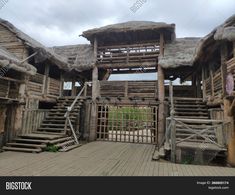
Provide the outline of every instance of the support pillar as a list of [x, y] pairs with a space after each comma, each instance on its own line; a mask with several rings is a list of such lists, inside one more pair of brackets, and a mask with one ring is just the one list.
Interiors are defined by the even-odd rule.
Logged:
[[[164, 138], [165, 132], [165, 103], [164, 105], [165, 95], [164, 78], [164, 71], [162, 67], [158, 63], [158, 97], [159, 101], [158, 118], [158, 144], [162, 144]], [[164, 38], [162, 33], [160, 36], [160, 56], [163, 56], [164, 54]]]
[[[235, 101], [234, 99], [232, 104], [231, 105], [231, 101], [226, 103], [225, 101], [225, 107], [224, 105], [225, 110], [227, 110], [226, 106], [230, 106], [229, 113], [224, 113], [226, 114], [232, 117], [230, 117], [230, 118], [232, 125], [231, 129], [232, 133], [231, 132], [231, 137], [228, 143], [228, 154], [227, 161], [231, 166], [235, 167]], [[235, 42], [233, 42], [233, 56], [235, 59]], [[227, 101], [229, 100], [224, 100]]]
[[[96, 136], [97, 120], [98, 110], [97, 106], [96, 99], [99, 95], [99, 89], [98, 72], [98, 68], [96, 64], [92, 72], [92, 101], [91, 114], [90, 131], [89, 141], [94, 141], [96, 140]], [[97, 57], [97, 49], [98, 45], [97, 40], [95, 37], [94, 44], [94, 55], [96, 59]]]

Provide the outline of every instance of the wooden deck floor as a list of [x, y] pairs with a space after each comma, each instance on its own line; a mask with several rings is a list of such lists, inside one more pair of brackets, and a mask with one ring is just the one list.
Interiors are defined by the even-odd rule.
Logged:
[[216, 167], [208, 166], [184, 165], [175, 164], [164, 162], [151, 161], [152, 154], [154, 147], [150, 145], [122, 143], [106, 142], [93, 142], [66, 153], [52, 153], [46, 152], [38, 154], [25, 153], [9, 152], [0, 153], [0, 176], [235, 176], [235, 168]]

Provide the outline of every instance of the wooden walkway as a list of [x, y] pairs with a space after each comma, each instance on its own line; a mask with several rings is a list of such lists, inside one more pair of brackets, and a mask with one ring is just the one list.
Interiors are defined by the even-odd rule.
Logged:
[[0, 176], [235, 176], [235, 168], [231, 168], [208, 166], [184, 165], [162, 162], [152, 161], [151, 159], [154, 146], [150, 145], [108, 142], [93, 142], [66, 153], [53, 153], [45, 152], [38, 154], [26, 153], [8, 152], [0, 153]]

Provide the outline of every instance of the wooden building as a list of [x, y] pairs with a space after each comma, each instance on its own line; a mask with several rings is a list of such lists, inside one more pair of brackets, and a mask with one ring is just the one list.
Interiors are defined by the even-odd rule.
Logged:
[[[4, 20], [0, 20], [0, 46], [11, 55], [18, 59], [15, 68], [19, 68], [25, 63], [32, 69], [28, 75], [26, 70], [21, 73], [24, 83], [19, 92], [24, 111], [22, 117], [26, 117], [24, 121], [40, 118], [36, 125], [21, 124], [21, 135], [6, 147], [5, 150], [10, 150], [9, 146], [17, 146], [26, 151], [42, 152], [49, 144], [57, 146], [63, 151], [68, 150], [63, 147], [76, 143], [74, 147], [78, 147], [78, 138], [82, 137], [91, 141], [99, 140], [106, 141], [157, 144], [156, 157], [164, 156], [166, 151], [170, 151], [172, 162], [182, 162], [186, 156], [196, 163], [208, 162], [218, 155], [223, 156], [228, 152], [229, 163], [234, 166], [234, 137], [232, 137], [235, 99], [233, 91], [228, 94], [228, 90], [233, 90], [234, 82], [234, 29], [235, 17], [233, 16], [223, 24], [215, 29], [204, 38], [176, 38], [175, 31], [175, 24], [171, 24], [142, 21], [133, 21], [111, 25], [86, 31], [81, 35], [91, 42], [89, 44], [62, 46], [47, 48], [29, 37]], [[156, 79], [152, 80], [128, 81], [109, 81], [110, 74], [130, 74], [134, 73], [156, 73]], [[71, 82], [72, 89], [64, 90], [64, 82]], [[38, 110], [42, 110], [44, 114], [37, 114]], [[29, 127], [30, 131], [24, 131]]]
[[[34, 139], [38, 137], [44, 139], [48, 137], [52, 134], [52, 130], [56, 130], [56, 128], [50, 121], [42, 126], [41, 126], [42, 122], [46, 117], [48, 110], [53, 108], [57, 104], [58, 98], [63, 96], [64, 90], [64, 81], [69, 80], [79, 81], [79, 76], [78, 71], [74, 70], [67, 61], [68, 60], [56, 54], [52, 49], [47, 48], [18, 29], [7, 21], [0, 19], [0, 39], [1, 55], [7, 59], [1, 59], [3, 65], [2, 72], [4, 73], [1, 77], [1, 97], [1, 104], [5, 104], [5, 102], [20, 102], [20, 106], [14, 107], [15, 110], [8, 111], [5, 109], [1, 110], [1, 115], [6, 117], [1, 118], [1, 132], [5, 131], [4, 137], [9, 136], [1, 144], [7, 144], [6, 150], [17, 150], [34, 151], [42, 151], [37, 147], [31, 145], [33, 141], [24, 141], [25, 138], [29, 138]], [[6, 143], [10, 141], [15, 140], [15, 138], [24, 140], [19, 142], [9, 143]], [[42, 130], [31, 136], [31, 133], [36, 131], [40, 126]], [[17, 138], [17, 135], [21, 136], [24, 135], [23, 139], [22, 138]], [[73, 86], [73, 91], [75, 91], [76, 86]], [[3, 124], [10, 124], [10, 128], [6, 125]], [[24, 73], [13, 73], [18, 71]], [[17, 127], [11, 129], [12, 125]], [[40, 136], [40, 133], [45, 135]], [[29, 137], [25, 134], [30, 134]], [[5, 98], [4, 102], [2, 98]], [[34, 142], [38, 145], [38, 142]]]

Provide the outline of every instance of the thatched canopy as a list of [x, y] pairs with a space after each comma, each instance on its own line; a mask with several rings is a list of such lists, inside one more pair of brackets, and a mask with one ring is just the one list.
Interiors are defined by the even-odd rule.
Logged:
[[40, 43], [18, 29], [13, 25], [9, 22], [0, 18], [0, 25], [2, 25], [8, 29], [10, 31], [15, 34], [17, 38], [23, 41], [28, 47], [32, 48], [34, 52], [37, 52], [37, 54], [35, 57], [36, 62], [41, 62], [47, 59], [58, 66], [59, 68], [67, 70], [68, 69], [69, 69], [67, 62], [61, 57], [56, 54], [50, 49], [44, 46]]
[[67, 63], [69, 63], [71, 68], [76, 70], [77, 71], [81, 71], [88, 70], [93, 68], [95, 64], [95, 60], [93, 48], [91, 45], [87, 44], [80, 44], [78, 45], [59, 46], [56, 46], [52, 48], [55, 53], [59, 55], [64, 57], [66, 59]]
[[166, 44], [165, 43], [164, 53], [164, 57], [159, 57], [159, 64], [164, 68], [175, 68], [183, 66], [192, 66], [193, 64], [193, 59], [198, 42], [199, 44], [200, 38], [190, 37], [186, 37], [188, 38], [177, 38], [174, 42]]
[[16, 57], [16, 56], [9, 52], [5, 49], [1, 47], [0, 48], [0, 68], [8, 67], [6, 68], [11, 69], [12, 69], [16, 71], [31, 75], [37, 74], [35, 73], [37, 72], [36, 68], [26, 62], [22, 63], [23, 62]]
[[153, 41], [158, 41], [160, 36], [160, 33], [164, 33], [164, 38], [165, 36], [166, 41], [173, 41], [175, 38], [175, 24], [167, 24], [162, 22], [140, 21], [130, 21], [128, 22], [115, 24], [89, 30], [83, 32], [82, 36], [88, 39], [92, 43], [94, 42], [94, 38], [97, 37], [98, 43], [100, 45], [124, 44], [128, 44], [133, 43], [131, 44]]
[[194, 62], [196, 62], [201, 59], [205, 54], [208, 56], [215, 51], [220, 43], [219, 41], [235, 41], [235, 14], [234, 14], [224, 22], [224, 23], [217, 27], [211, 32], [208, 35], [201, 39], [201, 40], [196, 50], [196, 52], [194, 58]]

